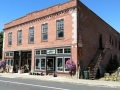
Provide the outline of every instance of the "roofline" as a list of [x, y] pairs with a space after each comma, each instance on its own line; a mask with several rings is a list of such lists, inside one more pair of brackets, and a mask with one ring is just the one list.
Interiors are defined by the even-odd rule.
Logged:
[[119, 32], [110, 25], [99, 16], [89, 8], [84, 4], [80, 1], [79, 2], [81, 3], [89, 10], [94, 14], [101, 20], [114, 30], [119, 34], [120, 34]]

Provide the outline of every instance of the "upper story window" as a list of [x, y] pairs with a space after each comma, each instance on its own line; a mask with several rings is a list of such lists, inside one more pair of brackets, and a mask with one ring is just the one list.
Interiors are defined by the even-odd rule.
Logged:
[[42, 24], [42, 41], [46, 41], [48, 38], [48, 24], [46, 23], [47, 24]]
[[18, 44], [22, 44], [22, 30], [18, 30]]
[[62, 18], [61, 20], [57, 20], [57, 39], [65, 37], [64, 36], [64, 20]]
[[119, 42], [119, 51], [120, 49], [120, 40]]
[[115, 47], [117, 47], [117, 39], [115, 39]]
[[34, 27], [30, 27], [29, 30], [29, 43], [33, 43], [34, 41]]
[[8, 45], [12, 45], [12, 32], [10, 33], [8, 33]]
[[112, 39], [111, 41], [111, 36], [109, 36], [109, 41], [110, 45], [111, 43]]

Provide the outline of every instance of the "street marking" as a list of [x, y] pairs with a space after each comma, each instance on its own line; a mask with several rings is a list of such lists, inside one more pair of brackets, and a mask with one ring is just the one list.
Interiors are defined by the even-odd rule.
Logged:
[[5, 82], [15, 84], [19, 84], [29, 86], [35, 86], [33, 87], [37, 86], [38, 87], [49, 88], [57, 90], [69, 90], [71, 89], [67, 89], [54, 87], [47, 86], [39, 85], [30, 84], [24, 83], [15, 82], [9, 81], [0, 80], [1, 82]]

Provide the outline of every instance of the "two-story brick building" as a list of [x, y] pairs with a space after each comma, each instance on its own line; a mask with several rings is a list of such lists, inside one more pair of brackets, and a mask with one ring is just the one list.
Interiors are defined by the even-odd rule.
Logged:
[[[76, 76], [78, 76], [80, 71], [88, 70], [88, 67], [90, 67], [90, 63], [92, 60], [97, 61], [94, 63], [94, 67], [98, 62], [99, 64], [95, 72], [99, 69], [101, 73], [105, 70], [106, 66], [108, 63], [110, 56], [115, 54], [119, 54], [120, 46], [120, 42], [119, 33], [104, 21], [88, 8], [78, 0], [71, 0], [71, 1], [61, 4], [50, 7], [43, 10], [38, 11], [28, 14], [25, 16], [15, 20], [9, 23], [5, 24], [4, 29], [3, 55], [3, 59], [6, 60], [7, 64], [14, 67], [12, 71], [17, 72], [20, 70], [22, 66], [26, 66], [27, 70], [25, 72], [31, 71], [32, 72], [42, 72], [46, 73], [46, 71], [53, 71], [57, 72], [58, 75], [69, 75], [69, 71], [67, 69], [65, 64], [68, 59], [71, 58], [73, 59], [76, 65]], [[112, 44], [112, 49], [106, 51], [105, 47], [104, 47], [108, 42], [111, 46]], [[100, 56], [105, 59], [99, 60]], [[102, 53], [105, 52], [107, 53]], [[80, 67], [77, 66], [79, 65]]]

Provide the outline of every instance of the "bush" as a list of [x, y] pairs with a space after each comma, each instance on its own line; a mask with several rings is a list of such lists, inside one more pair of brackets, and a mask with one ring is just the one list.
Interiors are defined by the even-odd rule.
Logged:
[[116, 70], [120, 65], [119, 66], [119, 62], [117, 58], [117, 55], [114, 55], [113, 59], [110, 59], [106, 69], [107, 71], [107, 72]]

